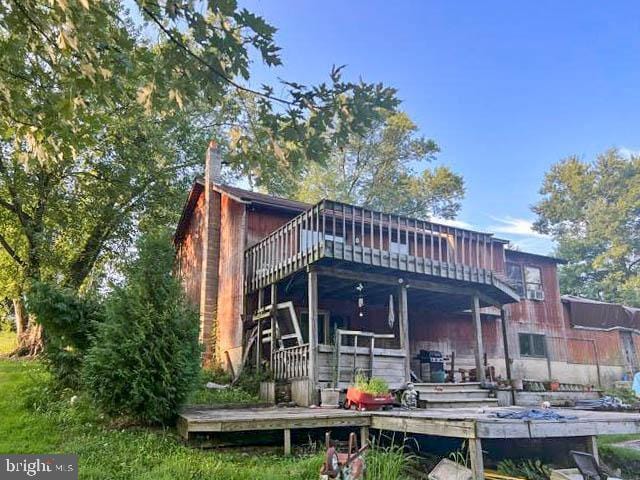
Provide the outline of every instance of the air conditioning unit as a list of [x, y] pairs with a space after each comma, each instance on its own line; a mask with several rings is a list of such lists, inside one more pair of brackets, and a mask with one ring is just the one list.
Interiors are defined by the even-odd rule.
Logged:
[[539, 289], [528, 289], [527, 292], [527, 299], [539, 301], [543, 301], [544, 299], [544, 294], [543, 290]]

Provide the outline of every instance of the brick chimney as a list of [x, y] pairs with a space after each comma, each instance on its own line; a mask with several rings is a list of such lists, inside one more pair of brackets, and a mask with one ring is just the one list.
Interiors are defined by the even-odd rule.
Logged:
[[200, 294], [200, 329], [199, 340], [203, 347], [203, 365], [209, 367], [214, 363], [216, 355], [218, 296], [218, 275], [219, 261], [221, 201], [220, 193], [212, 189], [213, 185], [220, 182], [221, 159], [217, 144], [212, 140], [208, 147], [205, 162], [205, 210], [203, 230], [203, 240], [202, 263]]

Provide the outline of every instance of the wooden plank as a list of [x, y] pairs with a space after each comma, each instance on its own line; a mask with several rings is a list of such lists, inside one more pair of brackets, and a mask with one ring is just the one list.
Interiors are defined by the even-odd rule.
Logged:
[[[501, 325], [504, 354], [506, 374], [506, 379], [510, 382], [512, 378], [511, 369], [511, 363], [509, 351], [509, 341], [508, 328], [506, 311], [504, 307], [500, 307]], [[515, 405], [515, 392], [516, 391], [512, 390], [512, 400]]]
[[369, 444], [369, 427], [367, 426], [364, 426], [360, 427], [360, 446], [363, 447], [368, 444]]
[[472, 475], [474, 479], [484, 479], [484, 468], [482, 446], [482, 441], [477, 438], [473, 439], [468, 439], [468, 448], [470, 460], [470, 467], [472, 471]]
[[474, 421], [449, 421], [444, 419], [418, 418], [380, 415], [376, 413], [371, 419], [371, 428], [406, 433], [410, 433], [460, 438], [474, 438], [475, 434]]
[[284, 454], [286, 455], [290, 455], [291, 453], [291, 429], [286, 428], [288, 429], [284, 429], [283, 434], [284, 432]]
[[480, 382], [485, 382], [484, 359], [484, 352], [481, 321], [479, 297], [475, 294], [472, 298], [472, 311], [474, 330], [475, 349], [474, 350], [476, 370], [476, 380]]
[[410, 354], [409, 331], [408, 306], [407, 293], [407, 288], [404, 283], [398, 286], [398, 299], [399, 321], [399, 328], [400, 346], [404, 354], [403, 364], [404, 362], [404, 375], [406, 383], [410, 381]]
[[176, 428], [179, 435], [186, 440], [190, 439], [189, 438], [189, 423], [187, 419], [181, 416], [179, 416], [176, 423]]
[[[314, 269], [310, 269], [308, 273], [308, 310], [309, 332], [309, 377], [311, 381], [311, 388], [313, 393], [316, 390], [318, 374], [317, 366], [318, 350], [317, 352], [318, 334], [317, 330], [318, 314], [318, 277], [317, 273]], [[312, 396], [312, 402], [315, 403], [315, 392]]]
[[597, 437], [595, 436], [588, 436], [586, 439], [586, 451], [592, 455], [593, 455], [597, 463], [599, 464], [600, 462], [598, 447], [597, 442]]

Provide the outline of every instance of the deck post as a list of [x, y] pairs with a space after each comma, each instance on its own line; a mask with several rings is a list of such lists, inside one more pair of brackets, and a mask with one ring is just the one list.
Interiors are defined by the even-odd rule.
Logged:
[[484, 480], [484, 467], [483, 460], [482, 443], [479, 438], [468, 438], [468, 446], [470, 461], [470, 465], [472, 472], [472, 476], [474, 480]]
[[262, 349], [262, 320], [261, 318], [257, 320], [257, 325], [256, 329], [257, 333], [256, 346], [256, 371], [259, 372], [261, 371]]
[[472, 314], [474, 327], [475, 341], [475, 351], [476, 377], [476, 381], [483, 383], [486, 381], [484, 365], [483, 361], [484, 357], [483, 339], [482, 332], [480, 309], [480, 304], [478, 295], [474, 295], [472, 298]]
[[276, 350], [277, 330], [277, 283], [271, 283], [271, 308], [270, 312], [271, 328], [270, 335], [271, 339], [270, 356], [270, 366], [271, 370], [275, 373], [274, 366], [274, 354]]
[[592, 455], [595, 459], [598, 464], [600, 464], [600, 462], [597, 441], [597, 437], [595, 436], [589, 436], [587, 437], [586, 438], [586, 451]]
[[506, 310], [504, 306], [500, 306], [501, 321], [501, 325], [505, 363], [506, 377], [509, 383], [510, 387], [512, 405], [516, 405], [516, 392], [513, 387], [512, 382], [511, 361], [509, 351], [509, 333], [508, 318]]
[[286, 455], [290, 455], [291, 453], [291, 430], [289, 429], [284, 429], [284, 454]]
[[361, 448], [368, 444], [369, 442], [369, 427], [367, 426], [364, 426], [360, 427], [360, 446]]
[[310, 384], [311, 397], [310, 401], [311, 405], [315, 403], [317, 379], [317, 354], [318, 334], [317, 330], [318, 322], [318, 281], [317, 272], [313, 269], [308, 269], [308, 303], [309, 333], [309, 350], [308, 373]]
[[400, 347], [404, 352], [404, 370], [405, 382], [411, 382], [410, 371], [410, 347], [409, 336], [408, 313], [407, 287], [401, 279], [399, 280], [400, 284], [398, 288], [398, 293], [399, 325]]

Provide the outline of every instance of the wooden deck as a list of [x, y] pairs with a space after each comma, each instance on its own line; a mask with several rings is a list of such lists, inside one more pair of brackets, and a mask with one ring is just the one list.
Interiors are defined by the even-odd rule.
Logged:
[[291, 429], [345, 427], [359, 428], [362, 443], [369, 439], [369, 428], [412, 434], [420, 434], [467, 439], [474, 478], [483, 479], [482, 439], [532, 439], [581, 437], [586, 440], [586, 449], [597, 455], [596, 435], [610, 434], [640, 434], [640, 414], [630, 413], [584, 411], [568, 409], [553, 409], [558, 412], [577, 419], [553, 421], [500, 419], [495, 416], [495, 412], [509, 410], [522, 410], [518, 407], [474, 409], [425, 409], [358, 412], [354, 410], [315, 408], [267, 408], [214, 409], [204, 408], [187, 409], [179, 416], [178, 431], [187, 440], [191, 434], [224, 432], [271, 430], [283, 430], [285, 455], [291, 452]]
[[486, 290], [505, 304], [520, 299], [499, 272], [503, 272], [503, 240], [493, 239], [493, 235], [381, 212], [333, 201], [322, 200], [245, 250], [245, 292], [250, 293], [265, 287], [324, 259], [353, 264], [366, 268], [405, 272], [450, 281], [464, 282]]

